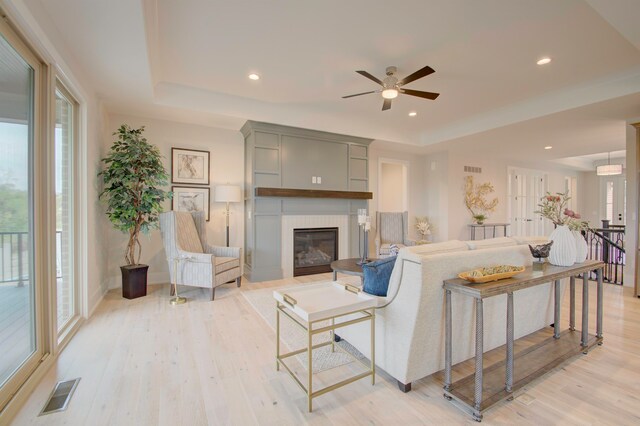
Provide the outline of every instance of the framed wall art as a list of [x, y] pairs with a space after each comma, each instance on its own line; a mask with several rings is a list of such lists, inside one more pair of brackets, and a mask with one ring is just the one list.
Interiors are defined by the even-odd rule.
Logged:
[[210, 215], [210, 187], [196, 187], [172, 186], [173, 195], [172, 204], [172, 210], [176, 211], [191, 212], [204, 211], [206, 215], [206, 221], [209, 221]]
[[171, 169], [172, 179], [172, 183], [185, 184], [208, 185], [209, 181], [210, 155], [209, 151], [205, 151], [176, 148], [172, 148], [172, 165]]

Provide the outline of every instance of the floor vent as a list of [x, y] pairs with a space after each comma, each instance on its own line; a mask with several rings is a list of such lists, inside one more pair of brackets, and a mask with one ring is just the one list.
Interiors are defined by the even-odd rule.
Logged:
[[81, 378], [77, 378], [71, 380], [59, 382], [55, 386], [44, 407], [40, 414], [40, 416], [66, 410], [69, 402]]

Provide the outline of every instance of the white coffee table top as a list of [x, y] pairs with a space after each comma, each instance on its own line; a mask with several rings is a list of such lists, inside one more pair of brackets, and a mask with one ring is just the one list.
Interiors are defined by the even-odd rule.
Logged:
[[[306, 322], [322, 320], [361, 310], [371, 309], [376, 307], [378, 303], [376, 297], [365, 293], [361, 291], [357, 294], [345, 289], [345, 285], [337, 282], [330, 283], [322, 283], [297, 287], [291, 287], [273, 291], [274, 298], [288, 307], [299, 317]], [[293, 298], [295, 302], [290, 302], [289, 298]]]

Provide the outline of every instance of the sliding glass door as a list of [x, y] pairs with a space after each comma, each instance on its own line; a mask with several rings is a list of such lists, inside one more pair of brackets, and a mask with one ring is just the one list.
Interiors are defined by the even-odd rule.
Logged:
[[35, 212], [40, 206], [34, 196], [36, 192], [35, 175], [36, 142], [38, 131], [37, 109], [40, 72], [40, 64], [4, 26], [0, 26], [0, 409], [36, 366], [42, 355], [41, 320], [38, 296], [41, 292], [36, 278], [37, 262]]

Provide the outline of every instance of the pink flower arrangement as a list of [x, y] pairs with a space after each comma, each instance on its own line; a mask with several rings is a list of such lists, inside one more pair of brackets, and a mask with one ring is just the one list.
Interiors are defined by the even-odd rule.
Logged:
[[573, 219], [581, 219], [581, 215], [567, 208], [564, 211], [564, 215], [565, 215]]
[[570, 199], [567, 192], [564, 193], [558, 193], [554, 195], [548, 193], [541, 198], [540, 210], [535, 212], [553, 222], [557, 226], [569, 226], [570, 229], [575, 230], [588, 229], [588, 222], [580, 220], [582, 215], [566, 207], [567, 204]]

